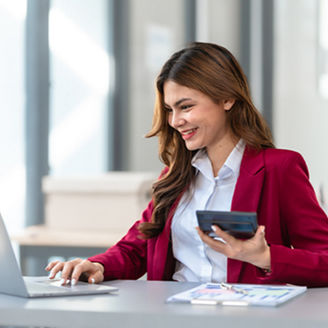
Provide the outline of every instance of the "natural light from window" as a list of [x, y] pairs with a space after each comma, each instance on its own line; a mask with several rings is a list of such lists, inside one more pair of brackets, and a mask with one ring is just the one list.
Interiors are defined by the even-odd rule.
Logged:
[[0, 146], [1, 152], [0, 175], [0, 211], [6, 223], [6, 225], [10, 233], [14, 233], [21, 229], [24, 223], [25, 181], [24, 146], [24, 111], [25, 101], [24, 78], [24, 41], [26, 9], [26, 0], [0, 0], [0, 19], [2, 27], [0, 31], [0, 89], [1, 87], [0, 100], [1, 104], [0, 111], [1, 118], [0, 123]]
[[108, 94], [112, 87], [113, 63], [107, 52], [107, 38], [106, 1], [84, 1], [83, 5], [78, 2], [70, 2], [59, 0], [54, 0], [52, 4], [49, 15], [49, 38], [51, 78], [50, 129], [49, 150], [50, 174], [58, 176], [96, 174], [106, 170], [106, 122], [108, 106]]

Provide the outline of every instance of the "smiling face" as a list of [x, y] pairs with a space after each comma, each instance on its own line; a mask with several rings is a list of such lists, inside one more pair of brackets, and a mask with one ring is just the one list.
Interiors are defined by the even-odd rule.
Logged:
[[188, 150], [194, 150], [206, 148], [209, 154], [216, 149], [224, 147], [227, 143], [231, 144], [232, 140], [229, 126], [226, 117], [226, 111], [230, 110], [234, 103], [234, 100], [227, 100], [216, 103], [209, 97], [200, 91], [181, 85], [169, 80], [164, 85], [164, 101], [166, 109], [169, 113], [168, 120], [169, 125], [178, 131], [184, 140]]

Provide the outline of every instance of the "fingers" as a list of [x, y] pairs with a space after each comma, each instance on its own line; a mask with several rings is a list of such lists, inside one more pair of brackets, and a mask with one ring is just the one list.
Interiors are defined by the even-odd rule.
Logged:
[[224, 231], [217, 226], [212, 226], [212, 230], [215, 232], [216, 236], [223, 240], [219, 240], [212, 238], [198, 230], [201, 238], [203, 242], [216, 251], [221, 253], [230, 258], [243, 260], [244, 254], [248, 249], [247, 245], [244, 240], [237, 239], [228, 233]]
[[72, 285], [75, 285], [76, 283], [79, 279], [82, 273], [86, 275], [88, 283], [98, 283], [103, 281], [104, 279], [102, 265], [100, 264], [91, 262], [87, 260], [82, 260], [84, 261], [79, 262], [74, 268], [71, 275], [72, 281]]
[[[48, 264], [48, 265], [45, 269], [47, 270], [45, 271], [50, 271], [49, 278], [50, 279], [54, 279], [58, 272], [61, 272], [61, 282], [59, 282], [63, 285], [67, 283], [71, 280], [72, 273], [74, 269], [79, 263], [83, 261], [83, 260], [78, 258], [71, 261], [66, 262], [54, 261]], [[79, 276], [78, 274], [75, 282], [78, 281]]]
[[204, 243], [209, 244], [212, 240], [213, 242], [213, 238], [208, 236], [207, 234], [202, 231], [199, 227], [196, 227], [196, 229], [201, 239]]
[[89, 276], [88, 281], [88, 283], [92, 284], [96, 284], [102, 282], [104, 279], [104, 277], [101, 271], [99, 270]]
[[265, 226], [259, 226], [255, 234], [252, 238], [244, 240], [238, 239], [230, 235], [216, 226], [212, 226], [213, 230], [217, 236], [223, 239], [223, 241], [217, 240], [210, 237], [199, 229], [199, 227], [196, 228], [201, 239], [205, 243], [214, 250], [223, 254], [230, 258], [250, 263], [261, 268], [270, 269], [271, 264], [271, 260], [270, 248], [267, 243], [265, 237]]
[[58, 272], [62, 272], [61, 277], [61, 284], [64, 285], [71, 282], [71, 285], [75, 285], [82, 275], [85, 277], [85, 281], [87, 281], [90, 283], [101, 283], [104, 279], [104, 269], [103, 265], [99, 263], [95, 263], [77, 258], [71, 261], [65, 262], [56, 261], [49, 263], [45, 270], [50, 271], [49, 278], [52, 279], [55, 277]]
[[80, 275], [79, 274], [75, 280], [73, 280], [73, 276], [72, 273], [77, 265], [79, 265], [80, 261], [83, 261], [80, 259], [75, 259], [75, 260], [67, 262], [65, 264], [62, 269], [61, 280], [61, 284], [64, 285], [69, 282], [70, 279], [71, 281], [71, 285], [75, 285], [78, 280]]
[[97, 268], [95, 272], [91, 274], [88, 280], [89, 283], [99, 283], [103, 281], [104, 281], [104, 266], [100, 263], [94, 262], [93, 265]]
[[55, 262], [51, 262], [46, 268], [47, 271], [50, 271], [49, 278], [49, 279], [53, 279], [56, 275], [58, 272], [62, 271], [64, 264], [63, 262], [57, 261], [53, 261]]
[[83, 272], [87, 279], [89, 278], [89, 274], [90, 270], [92, 273], [92, 264], [90, 261], [84, 260], [75, 265], [75, 266], [71, 272], [71, 276], [72, 280], [71, 284], [74, 285], [76, 284]]
[[212, 229], [219, 238], [223, 239], [223, 241], [218, 240], [211, 237], [207, 234], [202, 231], [199, 227], [196, 227], [196, 231], [197, 230], [200, 237], [205, 243], [210, 245], [214, 245], [217, 243], [219, 243], [223, 245], [227, 243], [230, 243], [237, 239], [235, 239], [235, 238], [219, 228], [219, 227], [213, 225], [212, 228]]
[[199, 227], [196, 227], [196, 231], [197, 230], [199, 235], [203, 242], [207, 244], [208, 246], [217, 251], [226, 255], [227, 244], [225, 243], [226, 233], [225, 233], [220, 229], [223, 234], [222, 234], [217, 230], [215, 231], [216, 235], [224, 240], [224, 241], [222, 241], [212, 238], [202, 231], [201, 231]]
[[59, 264], [59, 261], [53, 261], [49, 263], [45, 269], [46, 271], [50, 271], [58, 262]]
[[222, 238], [225, 242], [230, 244], [237, 240], [234, 238], [233, 236], [219, 228], [218, 226], [212, 225], [212, 229], [218, 237]]

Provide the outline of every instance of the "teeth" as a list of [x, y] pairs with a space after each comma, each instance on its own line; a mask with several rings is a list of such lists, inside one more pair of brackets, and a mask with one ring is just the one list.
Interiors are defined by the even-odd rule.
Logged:
[[191, 133], [196, 129], [192, 129], [184, 132], [182, 132], [182, 135], [186, 135]]

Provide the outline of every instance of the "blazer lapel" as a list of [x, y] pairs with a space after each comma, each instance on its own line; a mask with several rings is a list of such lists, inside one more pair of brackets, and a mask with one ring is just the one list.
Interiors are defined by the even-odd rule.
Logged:
[[[237, 181], [232, 201], [231, 211], [242, 211], [257, 212], [265, 173], [264, 166], [264, 151], [257, 151], [246, 146], [241, 164], [239, 177]], [[238, 282], [242, 270], [243, 262], [236, 260], [228, 259], [228, 282]]]

